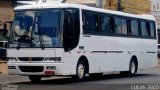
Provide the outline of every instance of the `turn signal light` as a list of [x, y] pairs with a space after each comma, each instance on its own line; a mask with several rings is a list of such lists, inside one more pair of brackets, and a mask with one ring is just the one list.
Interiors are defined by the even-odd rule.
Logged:
[[16, 69], [16, 66], [8, 66], [9, 69]]

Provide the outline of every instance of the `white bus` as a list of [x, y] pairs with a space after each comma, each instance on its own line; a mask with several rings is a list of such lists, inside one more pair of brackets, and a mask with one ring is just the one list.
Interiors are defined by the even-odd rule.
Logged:
[[111, 72], [119, 72], [124, 73], [130, 75], [134, 75], [140, 70], [141, 70], [157, 66], [157, 35], [156, 22], [154, 17], [150, 15], [137, 15], [131, 14], [115, 11], [106, 10], [98, 8], [86, 6], [85, 5], [69, 4], [64, 3], [56, 4], [43, 3], [41, 4], [27, 5], [19, 6], [14, 9], [15, 15], [10, 33], [8, 49], [7, 48], [8, 66], [9, 74], [14, 75], [20, 75], [29, 76], [30, 80], [34, 82], [40, 81], [43, 76], [72, 76], [76, 78], [81, 81], [86, 77], [92, 74], [97, 74]]

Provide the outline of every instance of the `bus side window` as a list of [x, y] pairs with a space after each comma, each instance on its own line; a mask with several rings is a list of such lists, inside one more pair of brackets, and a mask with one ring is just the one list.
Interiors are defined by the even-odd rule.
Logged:
[[151, 37], [155, 37], [155, 30], [154, 23], [152, 22], [148, 23], [150, 24], [150, 29]]
[[115, 30], [114, 23], [114, 17], [112, 17], [110, 18], [111, 24], [111, 28], [110, 32], [113, 33], [115, 32], [114, 28]]
[[101, 24], [101, 30], [99, 30], [103, 33], [112, 33], [113, 31], [111, 25], [111, 18], [109, 16], [103, 15], [102, 14], [101, 18], [100, 22], [101, 20], [100, 26]]
[[115, 28], [115, 30], [116, 34], [127, 35], [127, 24], [126, 19], [116, 18], [115, 19], [115, 24], [114, 22]]
[[132, 35], [131, 26], [131, 20], [129, 19], [127, 19], [127, 25], [128, 35]]
[[83, 24], [84, 24], [83, 28], [85, 32], [97, 32], [98, 30], [98, 15], [94, 13], [90, 12], [83, 11]]
[[148, 23], [147, 21], [146, 24], [148, 36], [151, 36], [150, 25], [149, 21]]
[[131, 29], [130, 27], [131, 31], [131, 32], [133, 36], [137, 36], [141, 34], [139, 34], [138, 21], [134, 20], [131, 20], [130, 25]]
[[127, 35], [127, 23], [126, 19], [122, 19], [122, 23], [121, 30], [122, 28], [121, 33], [121, 34], [126, 35]]
[[149, 36], [148, 30], [147, 29], [146, 22], [142, 21], [141, 22], [141, 32], [142, 36]]

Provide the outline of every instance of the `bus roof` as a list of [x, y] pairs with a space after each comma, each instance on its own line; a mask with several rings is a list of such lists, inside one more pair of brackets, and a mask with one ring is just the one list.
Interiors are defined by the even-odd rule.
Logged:
[[39, 9], [38, 10], [42, 9], [55, 8], [78, 8], [80, 9], [93, 11], [98, 12], [109, 14], [118, 15], [126, 17], [137, 18], [142, 19], [155, 21], [156, 20], [153, 15], [145, 14], [140, 15], [127, 13], [119, 11], [116, 11], [108, 10], [100, 8], [92, 7], [85, 5], [76, 4], [60, 3], [43, 3], [39, 4], [25, 5], [24, 5], [16, 7], [14, 10], [16, 11], [23, 10], [35, 10]]

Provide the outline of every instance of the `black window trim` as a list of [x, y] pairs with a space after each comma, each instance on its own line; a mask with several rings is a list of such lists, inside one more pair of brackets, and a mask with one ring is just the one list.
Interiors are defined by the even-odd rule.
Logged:
[[[132, 35], [128, 33], [129, 31], [129, 27], [127, 22], [127, 34], [116, 34], [115, 31], [115, 29], [113, 33], [110, 33], [100, 32], [100, 27], [98, 31], [99, 32], [93, 32], [83, 31], [83, 34], [86, 35], [92, 35], [101, 36], [105, 36], [120, 37], [124, 37], [133, 38], [148, 39], [157, 39], [156, 30], [156, 24], [154, 20], [149, 20], [136, 18], [124, 16], [117, 15], [106, 13], [94, 11], [82, 9], [82, 19], [83, 17], [83, 13], [88, 12], [86, 13], [90, 12], [98, 15], [99, 18], [101, 15], [105, 15], [106, 16], [115, 18], [116, 17], [123, 19], [126, 19], [126, 22], [133, 20], [139, 21], [138, 22], [139, 35], [140, 33], [139, 37], [138, 35]], [[142, 36], [142, 32], [140, 28], [140, 22], [142, 21], [146, 22], [150, 22], [154, 23], [154, 35], [155, 33], [154, 37], [148, 36]], [[97, 21], [100, 22], [100, 21], [101, 20]], [[100, 25], [100, 23], [97, 24]]]

